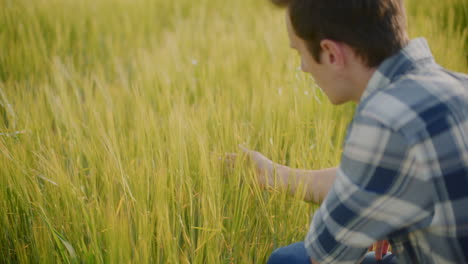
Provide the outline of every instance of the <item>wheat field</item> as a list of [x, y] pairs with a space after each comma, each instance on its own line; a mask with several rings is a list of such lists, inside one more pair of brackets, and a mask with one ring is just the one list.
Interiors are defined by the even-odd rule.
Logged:
[[[310, 77], [298, 70], [299, 58], [289, 48], [284, 22], [284, 10], [275, 8], [268, 1], [166, 0], [0, 0], [0, 263], [263, 263], [276, 247], [303, 240], [313, 211], [318, 207], [277, 191], [259, 189], [252, 170], [241, 157], [233, 169], [227, 169], [219, 157], [227, 153], [238, 153], [238, 144], [244, 144], [263, 153], [276, 162], [295, 167], [314, 169], [335, 166], [339, 163], [346, 128], [352, 117], [354, 105], [332, 106]], [[426, 36], [440, 64], [452, 70], [468, 73], [468, 3], [464, 0], [407, 0], [411, 37]]]

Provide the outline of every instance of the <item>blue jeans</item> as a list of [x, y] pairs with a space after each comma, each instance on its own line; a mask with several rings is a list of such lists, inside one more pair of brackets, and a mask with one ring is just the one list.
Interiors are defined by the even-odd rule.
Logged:
[[[277, 248], [272, 254], [268, 260], [267, 264], [279, 264], [283, 263], [294, 264], [311, 264], [310, 259], [306, 251], [304, 246], [304, 242], [298, 242], [285, 247]], [[361, 263], [362, 264], [375, 264], [379, 263], [384, 264], [396, 264], [396, 257], [390, 253], [386, 254], [381, 261], [377, 261], [375, 258], [374, 252], [369, 252]]]

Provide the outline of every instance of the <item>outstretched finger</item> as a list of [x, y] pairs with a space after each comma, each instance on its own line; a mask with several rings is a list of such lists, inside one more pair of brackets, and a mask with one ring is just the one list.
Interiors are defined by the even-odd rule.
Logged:
[[238, 155], [234, 153], [225, 153], [224, 158], [223, 156], [223, 161], [229, 164], [234, 165], [237, 159], [237, 157]]
[[238, 159], [238, 154], [234, 153], [219, 153], [211, 152], [213, 158], [216, 159], [221, 163], [222, 163], [225, 168], [233, 169], [234, 168], [236, 164], [236, 160]]

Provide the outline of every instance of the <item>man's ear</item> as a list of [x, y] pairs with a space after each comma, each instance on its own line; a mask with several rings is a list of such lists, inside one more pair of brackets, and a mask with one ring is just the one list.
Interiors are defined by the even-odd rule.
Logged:
[[344, 67], [345, 63], [345, 56], [343, 48], [340, 43], [337, 42], [332, 40], [326, 39], [325, 39], [320, 42], [320, 44], [322, 51], [321, 58], [321, 62], [337, 68], [340, 69]]

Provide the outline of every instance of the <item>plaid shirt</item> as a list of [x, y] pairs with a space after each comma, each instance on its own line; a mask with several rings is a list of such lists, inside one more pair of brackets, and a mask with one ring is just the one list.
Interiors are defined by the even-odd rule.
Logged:
[[358, 263], [372, 243], [378, 240], [388, 239], [400, 263], [468, 263], [468, 76], [447, 71], [436, 64], [424, 39], [415, 39], [400, 52], [383, 62], [369, 81], [348, 131], [340, 166], [333, 186], [319, 210], [315, 213], [305, 244], [308, 254], [320, 263]]

